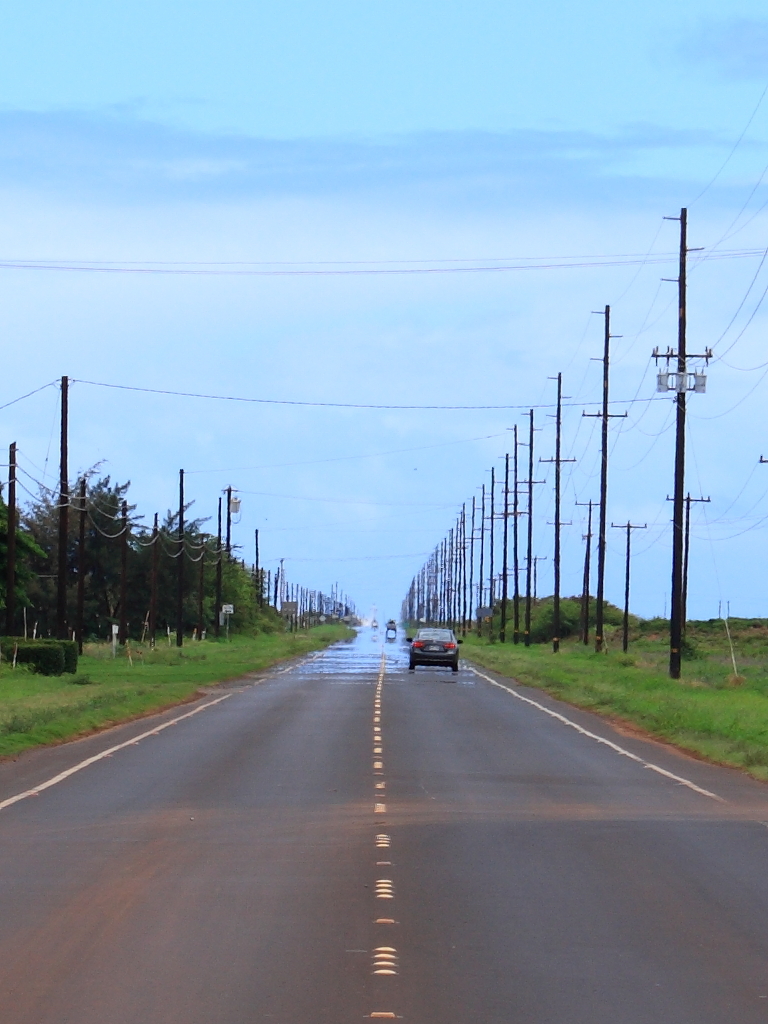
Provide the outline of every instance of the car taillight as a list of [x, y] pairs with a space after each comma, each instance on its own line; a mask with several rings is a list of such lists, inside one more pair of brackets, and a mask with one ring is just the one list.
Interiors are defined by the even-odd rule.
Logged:
[[452, 643], [448, 643], [444, 644], [445, 649], [448, 650], [455, 649], [456, 645], [457, 644], [450, 642]]
[[423, 641], [417, 641], [419, 640], [412, 642], [412, 647], [416, 648], [414, 647], [422, 648], [424, 645]]

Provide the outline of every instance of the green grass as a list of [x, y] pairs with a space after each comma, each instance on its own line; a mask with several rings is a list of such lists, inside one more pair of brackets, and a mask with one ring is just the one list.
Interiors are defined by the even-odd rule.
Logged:
[[621, 652], [618, 630], [608, 636], [609, 652], [597, 656], [592, 648], [572, 640], [564, 641], [557, 656], [549, 645], [491, 644], [474, 636], [466, 638], [462, 653], [469, 659], [525, 684], [537, 687], [566, 702], [635, 725], [643, 731], [711, 761], [741, 768], [760, 779], [768, 780], [768, 623], [764, 620], [730, 620], [739, 675], [735, 677], [722, 621], [688, 624], [688, 639], [694, 656], [684, 661], [681, 681], [671, 680], [667, 673], [668, 650], [664, 627], [641, 622], [633, 631], [633, 639], [627, 656]]
[[57, 743], [192, 699], [203, 686], [228, 681], [354, 635], [346, 626], [326, 625], [295, 634], [285, 633], [261, 634], [254, 637], [235, 636], [229, 641], [207, 640], [197, 644], [187, 640], [181, 650], [160, 643], [154, 651], [133, 643], [129, 644], [133, 665], [122, 649], [114, 660], [109, 645], [87, 644], [76, 675], [54, 677], [38, 676], [25, 668], [0, 665], [0, 757], [12, 755], [34, 746]]

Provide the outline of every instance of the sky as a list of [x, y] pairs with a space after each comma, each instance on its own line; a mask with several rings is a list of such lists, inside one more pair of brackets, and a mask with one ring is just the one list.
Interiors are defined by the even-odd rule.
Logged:
[[[553, 408], [556, 373], [564, 374], [564, 489], [563, 592], [581, 589], [585, 501], [598, 498], [599, 421], [586, 416], [600, 399], [603, 307], [613, 308], [612, 410], [628, 417], [612, 421], [608, 522], [648, 524], [634, 535], [632, 608], [644, 617], [669, 611], [673, 414], [670, 398], [657, 394], [652, 349], [676, 345], [676, 257], [679, 208], [688, 207], [690, 256], [689, 350], [714, 349], [705, 394], [690, 397], [687, 487], [701, 502], [692, 509], [690, 615], [768, 615], [761, 569], [768, 552], [768, 446], [764, 440], [768, 192], [768, 17], [757, 2], [650, 2], [643, 5], [467, 2], [140, 2], [129, 4], [31, 2], [4, 6], [0, 42], [0, 322], [5, 371], [0, 379], [0, 446], [16, 440], [28, 490], [56, 482], [58, 377], [71, 376], [71, 475], [95, 465], [124, 482], [146, 523], [176, 503], [178, 468], [184, 468], [195, 515], [213, 517], [222, 488], [236, 487], [243, 502], [232, 533], [243, 558], [252, 562], [255, 528], [266, 568], [284, 561], [288, 580], [325, 591], [338, 582], [362, 610], [396, 615], [413, 574], [512, 448], [512, 428], [526, 429], [526, 409], [536, 405], [535, 543], [542, 593], [551, 592], [553, 471]], [[606, 596], [619, 603], [623, 594], [623, 533], [609, 527]], [[152, 393], [132, 388], [254, 400], [230, 401]]]

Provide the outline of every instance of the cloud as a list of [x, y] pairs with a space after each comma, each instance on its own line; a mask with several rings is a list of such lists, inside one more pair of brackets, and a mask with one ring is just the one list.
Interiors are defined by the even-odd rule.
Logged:
[[681, 47], [682, 52], [688, 59], [715, 65], [726, 77], [740, 79], [759, 79], [768, 82], [768, 21], [733, 17], [703, 24]]
[[[154, 201], [223, 200], [285, 196], [390, 195], [439, 205], [460, 196], [463, 203], [511, 207], [540, 203], [625, 202], [629, 190], [654, 202], [669, 194], [662, 154], [721, 145], [712, 132], [667, 130], [650, 125], [635, 125], [612, 137], [582, 131], [434, 132], [379, 139], [353, 138], [281, 140], [198, 132], [164, 126], [134, 118], [63, 111], [53, 112], [0, 111], [0, 187], [39, 189], [72, 197], [128, 202]], [[627, 171], [647, 153], [654, 153], [656, 174]]]

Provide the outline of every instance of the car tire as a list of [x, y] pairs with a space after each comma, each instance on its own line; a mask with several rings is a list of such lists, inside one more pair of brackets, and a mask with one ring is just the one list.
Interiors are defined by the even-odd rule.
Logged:
[[409, 662], [409, 670], [410, 672], [414, 672], [416, 667], [414, 662], [410, 661], [412, 662]]
[[459, 663], [454, 663], [456, 664], [452, 664], [451, 668], [453, 673], [458, 673], [459, 669]]

